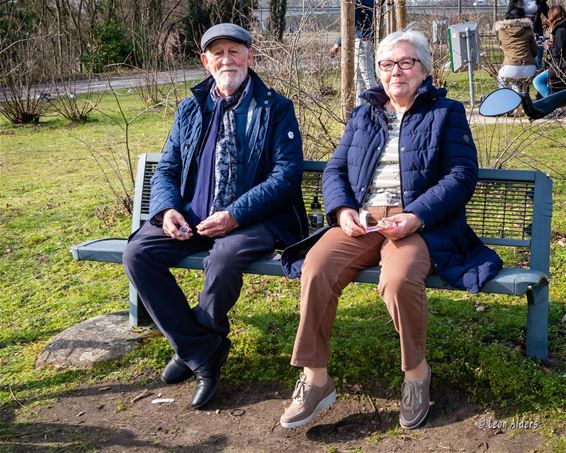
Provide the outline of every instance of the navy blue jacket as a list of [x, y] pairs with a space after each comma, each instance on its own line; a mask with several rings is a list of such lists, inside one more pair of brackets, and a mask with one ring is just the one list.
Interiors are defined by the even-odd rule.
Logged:
[[[465, 208], [475, 189], [478, 168], [476, 150], [462, 103], [445, 98], [446, 90], [433, 87], [430, 76], [418, 90], [416, 99], [402, 119], [399, 143], [401, 186], [404, 212], [413, 212], [425, 226], [420, 232], [428, 246], [435, 272], [453, 287], [478, 292], [486, 281], [494, 277], [502, 266], [500, 258], [482, 243], [466, 223]], [[360, 208], [379, 158], [388, 140], [388, 131], [384, 108], [388, 99], [382, 87], [378, 86], [367, 91], [362, 96], [369, 102], [354, 110], [337, 149], [325, 168], [322, 188], [329, 225], [336, 225], [336, 210], [341, 207]], [[284, 266], [289, 273], [298, 269], [289, 262], [295, 259], [292, 253], [284, 255]]]
[[[243, 174], [238, 176], [237, 192], [238, 198], [226, 209], [242, 227], [264, 221], [282, 246], [286, 246], [300, 240], [308, 231], [307, 220], [301, 192], [301, 184], [303, 168], [302, 142], [292, 102], [266, 86], [253, 71], [249, 70], [253, 84], [253, 99], [249, 106], [246, 133], [246, 146], [240, 147], [243, 151], [241, 157]], [[208, 125], [202, 125], [208, 96], [214, 80], [210, 77], [192, 89], [193, 96], [182, 101], [177, 110], [169, 139], [151, 182], [150, 212], [149, 217], [153, 222], [156, 215], [171, 207], [186, 216], [191, 202], [187, 199], [188, 185], [197, 177], [194, 162]]]

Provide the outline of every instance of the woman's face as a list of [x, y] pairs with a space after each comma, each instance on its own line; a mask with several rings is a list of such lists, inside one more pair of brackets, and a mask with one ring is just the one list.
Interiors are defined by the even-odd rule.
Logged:
[[428, 75], [419, 61], [415, 62], [413, 67], [409, 69], [401, 69], [399, 64], [395, 64], [390, 71], [386, 71], [379, 68], [379, 63], [386, 60], [396, 62], [407, 59], [417, 59], [416, 53], [412, 45], [406, 41], [401, 41], [392, 49], [383, 53], [379, 58], [378, 63], [378, 70], [381, 82], [388, 97], [398, 105], [402, 107], [410, 107], [414, 99], [417, 90]]

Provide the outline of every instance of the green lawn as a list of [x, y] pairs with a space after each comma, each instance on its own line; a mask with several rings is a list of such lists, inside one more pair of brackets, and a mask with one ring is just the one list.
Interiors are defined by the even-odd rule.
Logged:
[[[100, 314], [123, 310], [127, 308], [127, 281], [120, 266], [73, 261], [68, 249], [76, 243], [98, 237], [127, 237], [130, 219], [114, 198], [89, 148], [95, 149], [104, 158], [118, 155], [117, 165], [126, 175], [124, 131], [116, 124], [121, 119], [113, 97], [106, 95], [100, 107], [106, 114], [96, 113], [88, 123], [73, 125], [54, 114], [45, 116], [37, 126], [13, 127], [0, 118], [0, 420], [16, 406], [12, 393], [24, 404], [16, 410], [21, 417], [31, 416], [36, 405], [46, 405], [63, 390], [87, 383], [128, 380], [149, 368], [158, 373], [171, 353], [164, 338], [155, 338], [119, 361], [88, 371], [35, 370], [34, 361], [52, 336], [81, 321]], [[490, 408], [504, 408], [506, 415], [532, 413], [546, 420], [542, 431], [549, 446], [566, 449], [566, 442], [553, 434], [566, 420], [563, 407], [566, 400], [566, 323], [560, 322], [566, 311], [566, 161], [564, 127], [546, 126], [509, 166], [520, 168], [535, 166], [551, 173], [554, 179], [554, 208], [551, 270], [553, 277], [550, 293], [550, 352], [554, 362], [544, 367], [520, 353], [525, 338], [526, 300], [511, 297], [430, 290], [429, 359], [435, 371], [435, 380]], [[234, 347], [224, 375], [233, 382], [276, 381], [291, 385], [298, 373], [288, 365], [298, 318], [299, 283], [278, 278], [247, 276], [244, 291], [231, 316]], [[395, 399], [402, 379], [398, 340], [374, 285], [356, 284], [347, 288], [342, 298], [332, 340], [330, 371], [338, 382], [358, 383], [369, 389], [377, 383]], [[160, 150], [172, 121], [172, 110], [154, 109], [143, 114], [130, 128], [130, 147], [133, 154]], [[202, 281], [202, 273], [178, 270], [193, 304]], [[121, 104], [129, 118], [144, 110], [137, 96], [119, 92]], [[472, 125], [479, 149], [486, 149], [492, 126], [478, 120]], [[465, 73], [451, 78], [447, 87], [462, 99], [466, 98]], [[515, 124], [507, 133], [512, 136], [528, 126]], [[0, 437], [10, 434], [3, 420], [0, 424]], [[491, 82], [484, 76], [482, 90], [487, 93]], [[120, 181], [112, 174], [108, 175], [114, 186]], [[476, 311], [477, 304], [487, 306], [487, 311]], [[505, 260], [515, 262], [519, 257], [510, 255]]]

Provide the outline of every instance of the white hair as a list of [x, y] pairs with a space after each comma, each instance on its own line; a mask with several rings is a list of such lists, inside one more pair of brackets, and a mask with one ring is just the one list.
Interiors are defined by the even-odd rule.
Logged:
[[416, 56], [422, 65], [427, 74], [432, 74], [432, 57], [429, 42], [423, 33], [417, 30], [407, 28], [405, 30], [394, 32], [385, 37], [379, 44], [376, 53], [376, 62], [380, 62], [380, 56], [386, 52], [390, 51], [400, 42], [406, 42], [412, 45], [415, 50]]

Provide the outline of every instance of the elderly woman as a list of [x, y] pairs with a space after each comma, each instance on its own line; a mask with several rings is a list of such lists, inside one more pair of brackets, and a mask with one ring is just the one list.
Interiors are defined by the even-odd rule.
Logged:
[[294, 428], [310, 422], [318, 411], [331, 405], [336, 399], [335, 388], [327, 372], [330, 339], [338, 301], [343, 289], [366, 267], [381, 264], [379, 290], [400, 336], [402, 369], [405, 373], [399, 419], [402, 427], [412, 429], [422, 424], [428, 412], [431, 370], [425, 358], [428, 310], [424, 281], [433, 270], [452, 286], [476, 292], [501, 269], [501, 261], [495, 253], [484, 246], [466, 223], [465, 206], [474, 191], [477, 175], [476, 150], [462, 104], [445, 98], [446, 90], [432, 86], [432, 59], [428, 42], [422, 33], [412, 30], [393, 33], [380, 42], [377, 52], [377, 64], [381, 85], [363, 93], [368, 103], [354, 110], [336, 152], [327, 164], [323, 177], [323, 192], [327, 217], [330, 227], [287, 249], [283, 255], [284, 268], [288, 276], [298, 276], [306, 249], [310, 248], [302, 267], [300, 320], [291, 361], [292, 365], [304, 368], [293, 394], [293, 401], [279, 420], [283, 427]]

